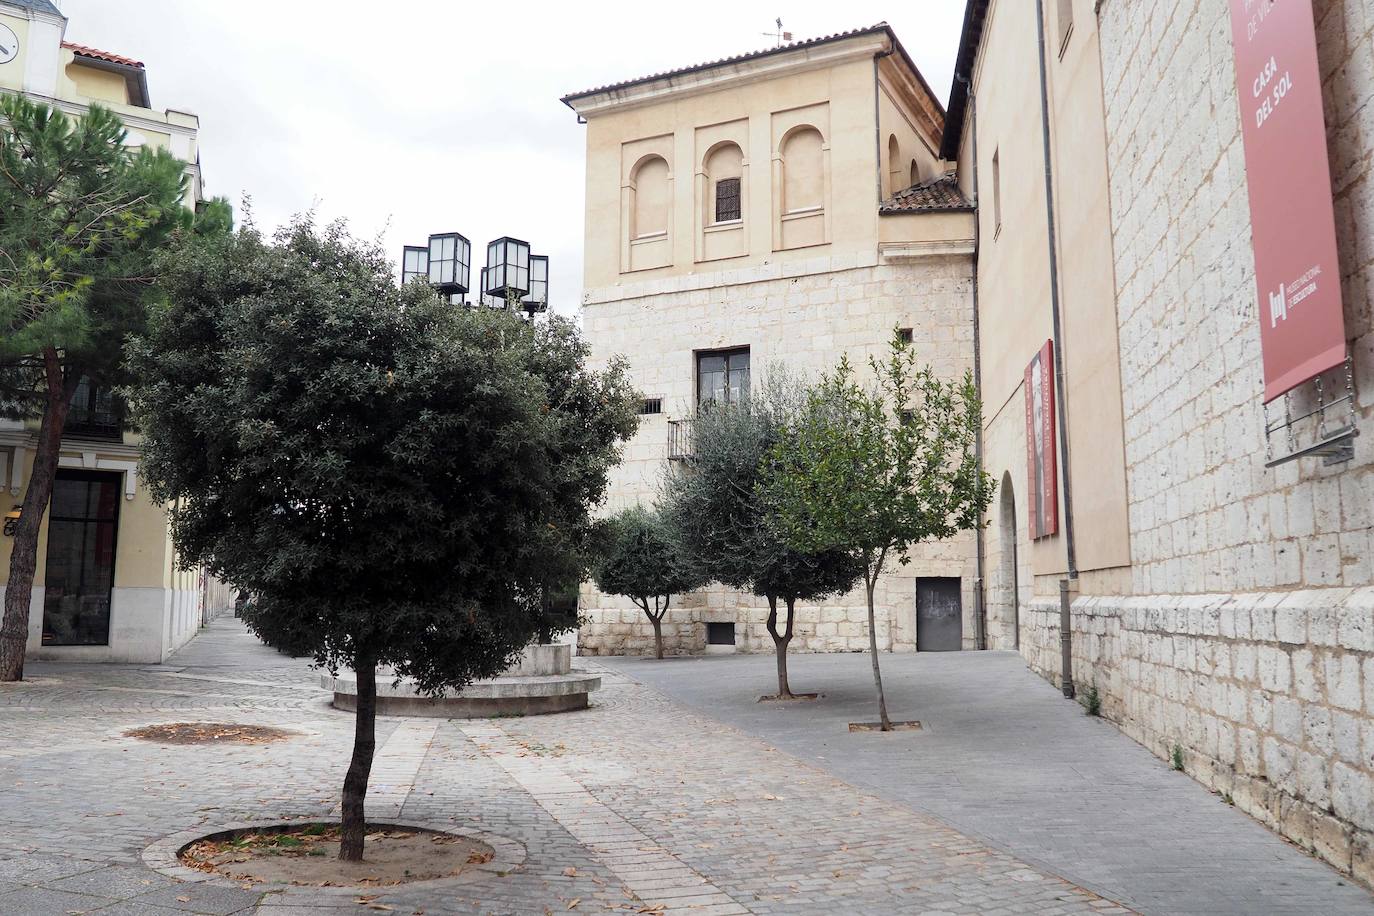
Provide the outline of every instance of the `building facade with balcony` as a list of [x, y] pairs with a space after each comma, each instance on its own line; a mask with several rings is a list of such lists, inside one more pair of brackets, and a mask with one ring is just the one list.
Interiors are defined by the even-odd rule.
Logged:
[[[868, 355], [883, 353], [896, 330], [908, 336], [923, 361], [948, 378], [973, 367], [972, 300], [973, 209], [938, 155], [945, 112], [889, 26], [881, 25], [573, 94], [563, 99], [587, 124], [587, 167], [583, 322], [596, 361], [623, 354], [645, 399], [640, 427], [615, 475], [609, 509], [652, 501], [669, 461], [690, 456], [690, 420], [701, 403], [736, 401], [776, 367], [803, 378], [833, 367], [844, 353], [866, 373]], [[972, 534], [916, 548], [911, 563], [886, 575], [877, 590], [879, 646], [887, 650], [958, 649], [975, 643]], [[665, 642], [672, 652], [772, 650], [763, 598], [711, 588], [677, 601], [664, 624]], [[653, 631], [637, 608], [585, 587], [579, 646], [589, 654], [651, 651]], [[867, 647], [865, 597], [859, 592], [799, 608], [794, 649], [843, 652]]]
[[[195, 570], [179, 569], [169, 535], [166, 508], [150, 500], [136, 477], [140, 451], [136, 436], [124, 429], [122, 406], [113, 392], [82, 384], [75, 395], [67, 424], [51, 504], [40, 535], [27, 652], [30, 658], [157, 663], [192, 637], [209, 614], [228, 605], [227, 589]], [[20, 93], [79, 118], [95, 103], [118, 113], [128, 129], [128, 145], [163, 147], [185, 162], [190, 180], [186, 205], [193, 208], [201, 196], [196, 117], [189, 113], [151, 109], [144, 64], [130, 58], [65, 41], [66, 19], [48, 0], [0, 0], [0, 92]], [[5, 512], [18, 507], [33, 462], [37, 424], [0, 420], [0, 494]], [[0, 595], [8, 578], [12, 539], [0, 536]]]

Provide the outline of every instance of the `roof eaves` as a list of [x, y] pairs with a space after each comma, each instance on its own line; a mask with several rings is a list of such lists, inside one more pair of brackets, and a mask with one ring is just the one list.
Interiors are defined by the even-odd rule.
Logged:
[[[886, 33], [896, 46], [901, 48], [890, 26], [884, 21], [871, 26], [799, 41], [674, 69], [567, 94], [560, 99], [568, 107], [573, 108], [573, 101], [609, 92], [627, 89], [665, 79], [692, 74], [718, 67], [729, 65], [881, 32]], [[904, 49], [900, 52], [908, 64], [919, 76], [919, 72]]]
[[940, 149], [941, 158], [950, 161], [956, 160], [966, 118], [974, 64], [976, 60], [989, 5], [989, 0], [967, 0], [959, 48], [956, 58], [954, 73]]

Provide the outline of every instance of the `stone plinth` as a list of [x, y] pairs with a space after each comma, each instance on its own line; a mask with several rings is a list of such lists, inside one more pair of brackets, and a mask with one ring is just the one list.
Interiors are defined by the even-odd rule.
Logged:
[[[460, 692], [439, 697], [432, 697], [420, 691], [411, 679], [398, 678], [391, 668], [379, 668], [377, 672], [377, 713], [382, 715], [419, 716], [453, 718], [546, 714], [587, 708], [589, 692], [600, 689], [600, 676], [571, 672], [571, 645], [531, 645], [524, 649], [518, 661], [497, 678], [475, 681]], [[333, 707], [349, 711], [356, 711], [357, 689], [356, 674], [342, 671], [337, 678], [325, 673], [320, 676], [320, 685], [334, 693]]]

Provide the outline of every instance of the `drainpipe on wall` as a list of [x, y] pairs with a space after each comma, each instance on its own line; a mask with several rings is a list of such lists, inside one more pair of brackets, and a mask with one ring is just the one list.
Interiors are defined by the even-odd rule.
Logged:
[[[972, 285], [974, 370], [975, 389], [980, 405], [982, 400], [980, 324], [978, 290], [978, 268], [980, 248], [980, 215], [977, 210], [979, 199], [978, 189], [976, 96], [970, 76], [956, 73], [956, 79], [967, 87], [970, 112], [968, 122], [971, 126], [972, 195], [975, 207], [974, 220], [974, 246], [971, 277]], [[984, 528], [981, 524], [976, 530], [976, 576], [974, 586], [975, 616], [975, 645], [978, 650], [988, 649], [985, 576], [986, 556]], [[975, 435], [975, 457], [977, 472], [981, 477], [984, 469], [983, 424], [980, 419]]]
[[1064, 529], [1066, 545], [1067, 578], [1060, 581], [1060, 626], [1062, 690], [1065, 697], [1074, 698], [1075, 690], [1072, 675], [1071, 582], [1076, 582], [1078, 575], [1074, 535], [1074, 521], [1072, 503], [1071, 466], [1068, 438], [1068, 415], [1064, 369], [1064, 353], [1059, 294], [1057, 248], [1047, 75], [1044, 0], [1036, 0], [1040, 92], [1042, 107], [1042, 132], [1051, 301], [1056, 380], [1059, 408], [1058, 431], [1064, 506]]

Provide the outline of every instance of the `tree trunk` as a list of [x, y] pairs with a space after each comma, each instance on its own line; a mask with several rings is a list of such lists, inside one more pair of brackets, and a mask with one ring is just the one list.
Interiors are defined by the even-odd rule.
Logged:
[[767, 629], [775, 644], [775, 652], [778, 682], [777, 697], [782, 698], [792, 698], [787, 671], [787, 650], [792, 636], [794, 599], [785, 599], [788, 613], [785, 635], [779, 632], [777, 625], [777, 597], [770, 594], [767, 598], [769, 605], [769, 613], [767, 621]]
[[357, 699], [355, 721], [355, 737], [352, 756], [344, 783], [342, 801], [342, 835], [338, 858], [343, 861], [362, 861], [366, 828], [365, 801], [375, 749], [376, 679], [375, 661], [369, 657], [356, 659]]
[[881, 730], [887, 731], [892, 729], [885, 702], [885, 696], [881, 677], [876, 636], [874, 597], [874, 590], [876, 582], [876, 572], [871, 576], [865, 575], [871, 661], [878, 704]]
[[0, 625], [0, 681], [22, 681], [39, 535], [51, 496], [59, 458], [62, 434], [78, 375], [73, 370], [65, 378], [58, 353], [49, 347], [44, 353], [47, 389], [33, 466], [23, 497], [23, 509], [15, 530], [8, 583], [5, 592], [3, 621]]
[[654, 631], [656, 659], [662, 660], [664, 656], [661, 628], [661, 615], [658, 616], [650, 615], [650, 620]]

